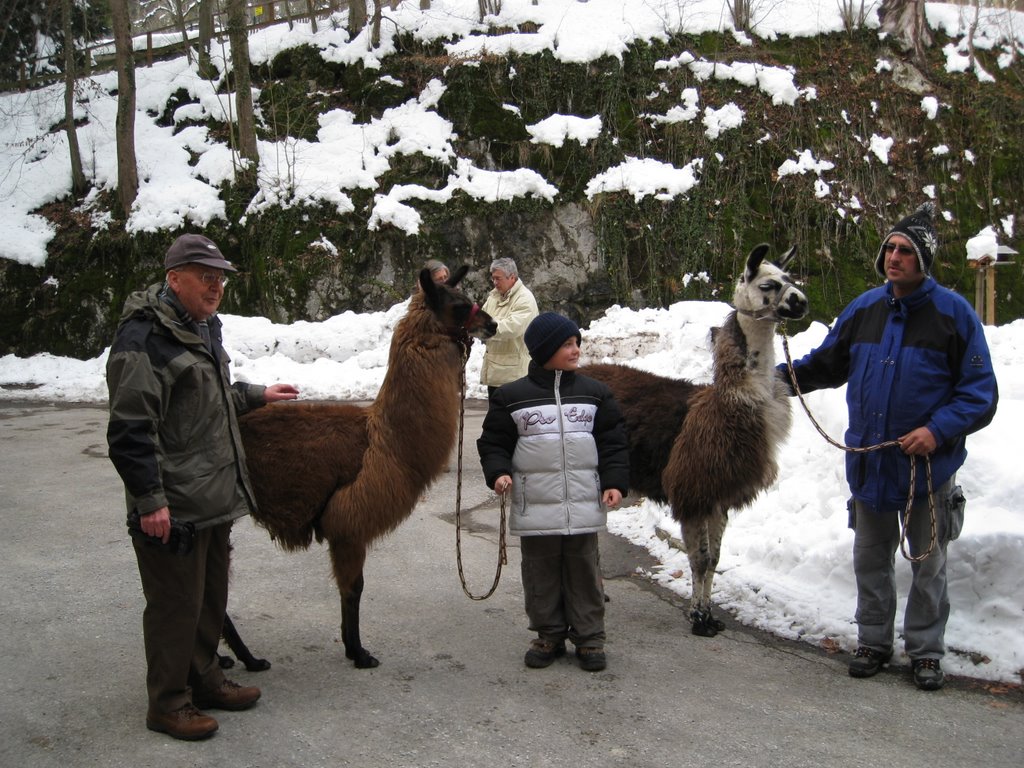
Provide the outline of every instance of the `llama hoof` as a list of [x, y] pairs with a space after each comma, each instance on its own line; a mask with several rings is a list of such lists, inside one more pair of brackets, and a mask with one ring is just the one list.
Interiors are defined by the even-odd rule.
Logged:
[[714, 618], [709, 612], [699, 611], [695, 611], [691, 612], [692, 630], [693, 635], [705, 637], [712, 637], [716, 636], [718, 632], [725, 629], [724, 623]]
[[711, 625], [704, 621], [694, 621], [692, 624], [692, 634], [703, 637], [715, 637], [719, 631]]
[[361, 649], [358, 653], [348, 656], [353, 662], [355, 667], [361, 669], [367, 669], [376, 668], [380, 663], [378, 659], [374, 657], [364, 649]]
[[269, 670], [271, 667], [271, 663], [265, 659], [256, 659], [254, 658], [249, 660], [244, 661], [244, 665], [247, 671], [253, 672], [257, 672]]

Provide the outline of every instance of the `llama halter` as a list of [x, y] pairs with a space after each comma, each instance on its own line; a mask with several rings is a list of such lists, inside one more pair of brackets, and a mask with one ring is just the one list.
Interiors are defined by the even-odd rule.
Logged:
[[480, 311], [480, 305], [474, 302], [471, 307], [469, 314], [462, 324], [453, 328], [447, 329], [447, 333], [452, 340], [461, 346], [463, 354], [463, 367], [466, 363], [472, 346], [473, 340], [469, 330], [471, 327], [474, 319]]
[[798, 289], [791, 283], [787, 281], [779, 292], [774, 301], [755, 310], [738, 307], [734, 308], [737, 313], [754, 319], [775, 322], [787, 319], [788, 315], [783, 310], [795, 293], [799, 294]]

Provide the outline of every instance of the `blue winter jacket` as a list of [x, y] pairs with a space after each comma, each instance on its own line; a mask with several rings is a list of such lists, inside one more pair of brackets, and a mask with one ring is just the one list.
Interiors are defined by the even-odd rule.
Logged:
[[[801, 392], [848, 384], [846, 396], [850, 423], [844, 439], [849, 447], [865, 447], [898, 438], [923, 425], [929, 428], [938, 444], [931, 458], [932, 488], [938, 488], [957, 472], [966, 459], [966, 435], [985, 427], [992, 419], [998, 402], [997, 384], [983, 328], [968, 301], [928, 277], [912, 295], [896, 299], [889, 284], [867, 291], [846, 307], [821, 345], [794, 364]], [[910, 483], [911, 459], [895, 446], [880, 450], [846, 454], [847, 478], [853, 497], [877, 510], [902, 509], [906, 504]], [[924, 463], [918, 460], [914, 499], [924, 499], [928, 489]]]

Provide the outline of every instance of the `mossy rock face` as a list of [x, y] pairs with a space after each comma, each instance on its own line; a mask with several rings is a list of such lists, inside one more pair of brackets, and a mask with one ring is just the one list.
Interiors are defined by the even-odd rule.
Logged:
[[[41, 269], [0, 260], [0, 336], [3, 340], [2, 352], [25, 356], [43, 352], [85, 359], [97, 355], [110, 343], [126, 297], [131, 292], [162, 278], [163, 245], [151, 256], [146, 252], [152, 243], [149, 237], [130, 238], [118, 231], [102, 232], [90, 237], [88, 228], [76, 222], [61, 229], [57, 245], [59, 250]], [[50, 218], [66, 219], [77, 216], [63, 205], [53, 204], [44, 210]]]
[[[379, 69], [327, 63], [311, 45], [283, 51], [269, 64], [254, 68], [265, 137], [316, 140], [320, 113], [345, 108], [364, 124], [418, 95], [435, 78], [446, 88], [436, 110], [454, 126], [456, 153], [481, 169], [532, 169], [559, 190], [552, 202], [530, 198], [492, 204], [458, 194], [447, 204], [408, 200], [423, 218], [417, 235], [388, 226], [367, 230], [375, 196], [403, 183], [443, 189], [453, 169], [444, 161], [415, 155], [394, 157], [375, 190], [348, 190], [355, 211], [342, 215], [328, 205], [245, 214], [255, 190], [243, 186], [221, 190], [228, 216], [203, 230], [242, 270], [228, 286], [223, 311], [287, 321], [324, 319], [341, 311], [380, 311], [409, 296], [422, 263], [434, 257], [452, 266], [471, 265], [466, 289], [481, 300], [489, 290], [489, 264], [497, 256], [512, 256], [542, 308], [564, 311], [585, 324], [616, 303], [639, 308], [685, 300], [727, 300], [749, 249], [767, 241], [774, 255], [799, 247], [792, 271], [811, 300], [810, 320], [831, 321], [852, 297], [880, 281], [872, 266], [880, 241], [891, 225], [931, 196], [945, 216], [936, 224], [943, 244], [932, 271], [939, 280], [973, 301], [976, 273], [965, 264], [965, 241], [984, 227], [1009, 221], [1015, 236], [1001, 240], [1021, 251], [1024, 166], [1024, 59], [1000, 69], [993, 52], [978, 51], [979, 62], [997, 75], [995, 83], [980, 83], [971, 75], [946, 72], [940, 33], [924, 64], [907, 60], [872, 30], [810, 38], [784, 38], [742, 46], [727, 34], [675, 35], [588, 64], [564, 64], [548, 53], [454, 61], [440, 41], [426, 46], [407, 35]], [[162, 277], [162, 255], [178, 232], [128, 237], [121, 222], [96, 232], [68, 200], [40, 210], [58, 229], [43, 269], [0, 262], [0, 338], [4, 352], [95, 356], [109, 343], [126, 294]], [[699, 182], [685, 194], [667, 199], [616, 190], [588, 197], [588, 182], [629, 158], [646, 158], [681, 168], [694, 161]], [[793, 69], [800, 94], [793, 104], [773, 104], [770, 93], [727, 79], [699, 79], [689, 67], [654, 67], [684, 52], [721, 65], [747, 61]], [[602, 135], [583, 146], [570, 138], [560, 147], [534, 143], [526, 127], [555, 114], [601, 118]], [[997, 270], [997, 318], [1001, 323], [1024, 316], [1024, 281], [1020, 264]], [[731, 103], [743, 111], [742, 123], [711, 138], [703, 117]], [[691, 121], [671, 123], [656, 119], [679, 105], [688, 87], [699, 92], [698, 115]], [[830, 167], [785, 174], [779, 170], [806, 150]], [[179, 90], [160, 119], [165, 126], [191, 97]], [[894, 140], [884, 161], [869, 146], [873, 135]], [[936, 120], [921, 109], [925, 91], [940, 103]], [[211, 138], [226, 141], [225, 127], [209, 122]], [[99, 208], [117, 209], [108, 194]]]

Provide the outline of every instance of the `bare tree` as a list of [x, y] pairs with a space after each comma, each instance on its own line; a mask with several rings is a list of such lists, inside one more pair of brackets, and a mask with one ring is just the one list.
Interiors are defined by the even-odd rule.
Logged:
[[211, 61], [210, 52], [213, 39], [214, 27], [214, 21], [213, 12], [214, 0], [200, 0], [198, 7], [199, 46], [198, 57], [199, 75], [210, 80], [216, 75]]
[[128, 0], [110, 0], [111, 17], [115, 44], [115, 62], [118, 84], [118, 100], [115, 125], [118, 174], [118, 197], [126, 219], [130, 214], [132, 205], [138, 195], [138, 177], [134, 136], [136, 103], [135, 68]]
[[382, 15], [382, 5], [385, 0], [373, 0], [373, 15], [371, 33], [371, 39], [370, 44], [371, 48], [377, 48], [380, 44], [380, 34]]
[[186, 56], [189, 63], [193, 63], [193, 54], [189, 40], [185, 17], [187, 11], [192, 9], [193, 5], [180, 0], [173, 0], [171, 7], [171, 14], [181, 36]]
[[491, 14], [496, 15], [500, 13], [502, 9], [502, 4], [501, 0], [478, 0], [479, 18], [481, 23], [487, 15]]
[[317, 34], [316, 4], [315, 0], [307, 0], [307, 10], [311, 27], [312, 34]]
[[355, 37], [366, 27], [368, 19], [365, 0], [352, 0], [349, 2], [348, 31], [350, 36]]
[[738, 31], [750, 31], [752, 27], [754, 12], [754, 0], [726, 0], [726, 4], [730, 13], [733, 23], [734, 28]]
[[932, 44], [932, 37], [925, 21], [925, 0], [882, 0], [879, 9], [880, 29], [891, 35], [906, 50], [912, 51], [916, 59], [920, 62], [924, 60], [924, 49]]
[[238, 149], [240, 156], [249, 162], [248, 173], [244, 174], [253, 180], [257, 171], [259, 158], [251, 86], [251, 80], [246, 17], [246, 0], [227, 0], [227, 28], [231, 47], [235, 89], [236, 119], [238, 138]]
[[966, 38], [966, 42], [969, 54], [970, 62], [972, 68], [976, 67], [976, 52], [974, 42], [978, 27], [980, 18], [980, 0], [973, 0], [974, 16], [969, 28]]
[[74, 116], [76, 73], [76, 67], [74, 55], [75, 47], [73, 43], [72, 16], [72, 0], [62, 0], [61, 4], [63, 35], [64, 33], [65, 125], [68, 140], [72, 179], [72, 192], [75, 197], [82, 197], [87, 192], [87, 184], [83, 169]]
[[848, 33], [852, 33], [864, 27], [870, 12], [874, 7], [876, 0], [837, 0], [837, 3], [842, 21], [844, 30]]

